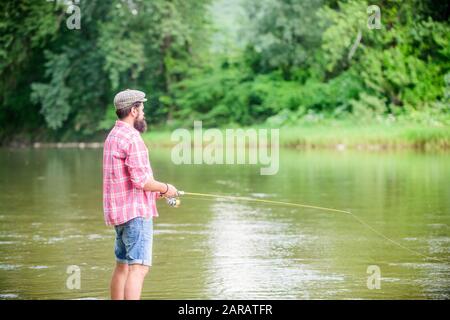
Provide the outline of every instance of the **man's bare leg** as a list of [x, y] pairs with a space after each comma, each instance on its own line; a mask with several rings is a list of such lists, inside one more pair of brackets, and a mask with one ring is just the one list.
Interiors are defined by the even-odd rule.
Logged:
[[128, 277], [125, 284], [125, 300], [139, 300], [141, 295], [142, 288], [144, 279], [149, 269], [148, 266], [138, 264], [134, 264], [129, 266]]
[[124, 298], [125, 286], [127, 278], [128, 278], [129, 268], [128, 264], [124, 264], [117, 262], [115, 269], [112, 276], [111, 285], [110, 287], [111, 291], [111, 299], [114, 300], [123, 300]]

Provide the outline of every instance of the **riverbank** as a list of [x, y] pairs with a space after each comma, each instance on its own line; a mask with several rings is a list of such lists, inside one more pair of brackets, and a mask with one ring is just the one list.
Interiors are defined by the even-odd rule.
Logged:
[[[443, 123], [426, 124], [405, 122], [397, 123], [381, 122], [361, 123], [339, 120], [330, 120], [317, 123], [302, 123], [295, 126], [286, 126], [281, 128], [264, 126], [241, 127], [235, 126], [229, 128], [236, 129], [279, 129], [279, 140], [281, 148], [302, 149], [332, 149], [343, 150], [347, 149], [368, 150], [384, 150], [407, 149], [429, 151], [450, 150], [450, 125]], [[19, 143], [13, 141], [3, 146], [13, 148], [88, 148], [102, 148], [107, 133], [106, 131], [90, 141], [42, 141], [38, 142], [24, 139]], [[143, 135], [144, 142], [151, 148], [158, 147], [174, 147], [179, 141], [171, 141], [172, 131], [161, 127], [151, 129]], [[224, 137], [226, 128], [219, 129]], [[188, 129], [192, 137], [194, 130]], [[204, 133], [208, 128], [202, 128]]]
[[[336, 149], [340, 150], [347, 149], [380, 150], [403, 149], [413, 149], [429, 151], [434, 150], [450, 150], [450, 126], [443, 125], [427, 126], [420, 124], [389, 124], [385, 123], [379, 124], [375, 123], [367, 124], [353, 124], [345, 122], [333, 121], [334, 122], [319, 124], [305, 124], [293, 127], [286, 127], [280, 128], [279, 134], [280, 138], [280, 147], [286, 148], [307, 149]], [[143, 138], [147, 145], [154, 147], [172, 147], [178, 143], [178, 141], [172, 141], [171, 138], [172, 131], [156, 130], [144, 134]], [[224, 137], [226, 129], [220, 129]], [[193, 130], [189, 130], [189, 131], [193, 137]], [[265, 127], [251, 127], [256, 129]], [[245, 130], [250, 128], [242, 128]]]

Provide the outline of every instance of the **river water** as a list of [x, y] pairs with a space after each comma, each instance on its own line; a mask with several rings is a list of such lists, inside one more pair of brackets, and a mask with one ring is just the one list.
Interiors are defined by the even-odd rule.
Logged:
[[[260, 203], [212, 198], [183, 197], [180, 208], [169, 208], [163, 200], [158, 203], [159, 214], [154, 223], [153, 265], [145, 281], [142, 298], [147, 299], [450, 299], [450, 153], [334, 151], [304, 151], [281, 149], [278, 174], [270, 176], [260, 175], [259, 165], [174, 165], [171, 161], [169, 148], [150, 151], [151, 162], [157, 180], [168, 181], [184, 191], [251, 197], [348, 210], [378, 231], [406, 248], [395, 245], [344, 213]], [[110, 278], [114, 265], [114, 230], [104, 224], [102, 209], [102, 149], [1, 149], [0, 154], [0, 299], [108, 299]], [[70, 266], [77, 266], [80, 277], [80, 289], [68, 287]]]

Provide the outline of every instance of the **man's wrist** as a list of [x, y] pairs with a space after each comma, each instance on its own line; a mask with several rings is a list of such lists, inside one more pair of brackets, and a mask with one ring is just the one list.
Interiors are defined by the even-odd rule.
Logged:
[[167, 193], [169, 189], [169, 187], [167, 183], [163, 183], [165, 184], [165, 191], [164, 192], [160, 192], [160, 195], [163, 195]]

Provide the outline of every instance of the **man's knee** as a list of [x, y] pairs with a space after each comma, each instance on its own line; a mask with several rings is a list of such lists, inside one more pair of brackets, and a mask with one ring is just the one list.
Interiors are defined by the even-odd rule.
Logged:
[[135, 264], [129, 266], [129, 272], [139, 276], [144, 277], [146, 276], [149, 270], [149, 267], [144, 265]]

